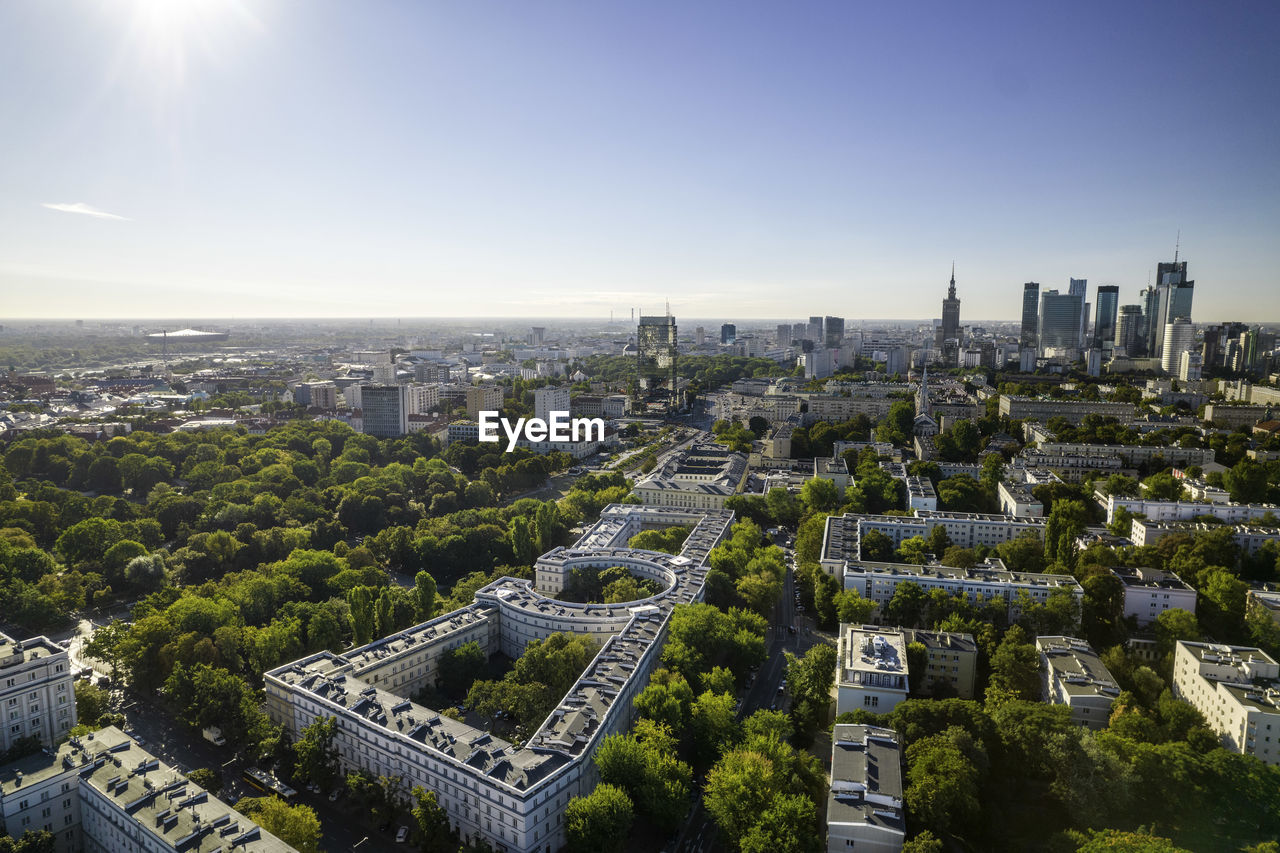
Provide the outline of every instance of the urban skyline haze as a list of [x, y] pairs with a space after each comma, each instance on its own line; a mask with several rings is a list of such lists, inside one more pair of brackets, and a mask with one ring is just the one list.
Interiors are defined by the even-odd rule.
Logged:
[[1273, 245], [1280, 226], [1279, 8], [1266, 2], [1027, 5], [797, 3], [774, 7], [718, 2], [685, 5], [282, 3], [265, 0], [82, 0], [0, 5], [0, 117], [8, 131], [0, 175], [0, 287], [5, 318], [184, 317], [579, 317], [659, 313], [743, 321], [823, 312], [851, 318], [939, 318], [953, 260], [962, 321], [1019, 319], [1024, 281], [1065, 292], [1071, 277], [1119, 287], [1119, 305], [1133, 304], [1178, 240], [1196, 286], [1195, 321], [1280, 320]]

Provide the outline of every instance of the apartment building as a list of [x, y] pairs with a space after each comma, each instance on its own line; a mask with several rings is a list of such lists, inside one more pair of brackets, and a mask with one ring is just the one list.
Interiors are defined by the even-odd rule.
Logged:
[[407, 412], [412, 415], [425, 415], [440, 405], [440, 388], [438, 384], [415, 383], [407, 385]]
[[1134, 419], [1134, 405], [1130, 403], [1082, 400], [1078, 398], [1062, 399], [1040, 398], [1002, 394], [999, 403], [999, 416], [1014, 419], [1047, 421], [1055, 417], [1062, 417], [1074, 424], [1080, 424], [1085, 416], [1092, 414], [1116, 418], [1123, 422]]
[[0, 813], [4, 832], [16, 838], [27, 831], [48, 831], [54, 836], [56, 853], [123, 853], [128, 850], [143, 853], [227, 853], [297, 853], [294, 849], [142, 749], [117, 728], [109, 727], [68, 740], [57, 748], [30, 755], [0, 768]]
[[1062, 636], [1039, 636], [1035, 644], [1039, 655], [1042, 681], [1042, 700], [1048, 703], [1065, 705], [1070, 708], [1072, 722], [1095, 730], [1103, 728], [1108, 724], [1112, 704], [1120, 692], [1113, 677], [1087, 642], [1077, 638]]
[[997, 492], [1000, 503], [1000, 508], [1003, 513], [1017, 518], [1042, 518], [1044, 514], [1042, 502], [1035, 498], [1030, 484], [1022, 482], [1001, 481], [998, 485]]
[[1006, 515], [917, 510], [914, 516], [895, 516], [860, 514], [827, 517], [820, 562], [827, 572], [838, 578], [843, 576], [846, 563], [861, 561], [860, 538], [872, 529], [882, 533], [897, 547], [903, 540], [917, 536], [927, 539], [936, 526], [944, 527], [951, 542], [959, 547], [972, 548], [981, 545], [992, 547], [1011, 540], [1029, 530], [1042, 538], [1045, 519], [1029, 517], [1013, 517]]
[[503, 398], [503, 390], [501, 386], [493, 385], [475, 385], [466, 387], [465, 400], [467, 418], [477, 420], [481, 411], [497, 411], [501, 409]]
[[952, 696], [963, 699], [975, 699], [975, 690], [978, 650], [974, 636], [965, 633], [943, 632], [910, 629], [903, 629], [904, 641], [909, 646], [913, 643], [920, 643], [925, 647], [927, 655], [927, 665], [918, 691], [936, 697]]
[[1265, 504], [1208, 503], [1189, 501], [1168, 501], [1154, 500], [1137, 497], [1122, 497], [1095, 492], [1095, 500], [1106, 510], [1106, 520], [1108, 524], [1113, 521], [1116, 510], [1122, 507], [1133, 514], [1146, 516], [1147, 522], [1189, 521], [1201, 516], [1211, 516], [1229, 524], [1239, 524], [1257, 520], [1269, 514], [1280, 516], [1280, 506]]
[[543, 387], [534, 390], [534, 403], [535, 417], [539, 418], [550, 423], [552, 412], [570, 412], [570, 389], [566, 387]]
[[905, 824], [903, 798], [902, 747], [898, 734], [890, 729], [866, 725], [838, 724], [833, 729], [830, 788], [826, 812], [828, 853], [899, 853], [904, 846]]
[[[1130, 538], [1135, 545], [1150, 545], [1169, 535], [1176, 534], [1192, 535], [1226, 526], [1199, 522], [1153, 521], [1148, 519], [1134, 518], [1131, 524]], [[1243, 553], [1251, 555], [1255, 553], [1267, 542], [1280, 540], [1280, 527], [1257, 524], [1243, 523], [1229, 526], [1233, 540], [1241, 549]]]
[[1103, 445], [1083, 443], [1048, 441], [1040, 441], [1038, 448], [1040, 453], [1089, 458], [1118, 458], [1126, 467], [1138, 467], [1159, 458], [1167, 465], [1183, 466], [1212, 464], [1215, 460], [1215, 451], [1210, 448], [1183, 447], [1175, 445]]
[[1193, 642], [1178, 640], [1175, 648], [1173, 695], [1189, 703], [1204, 715], [1209, 726], [1219, 734], [1224, 747], [1239, 753], [1253, 755], [1270, 765], [1280, 764], [1280, 667], [1274, 659], [1258, 648]]
[[[634, 713], [633, 702], [657, 664], [673, 606], [702, 600], [708, 554], [727, 534], [734, 515], [730, 512], [704, 513], [660, 507], [612, 504], [572, 547], [555, 549], [538, 560], [536, 583], [507, 577], [478, 590], [471, 605], [343, 654], [322, 651], [265, 673], [268, 714], [295, 735], [318, 717], [333, 717], [337, 724], [337, 746], [342, 767], [404, 777], [405, 786], [422, 785], [436, 792], [455, 829], [469, 842], [482, 839], [499, 851], [557, 851], [564, 843], [563, 812], [570, 798], [590, 793], [597, 781], [591, 758], [602, 737], [627, 729]], [[528, 641], [560, 631], [587, 634], [600, 644], [599, 652], [561, 703], [521, 747], [405, 698], [419, 686], [430, 682], [443, 652], [474, 639], [484, 650], [519, 657]], [[663, 591], [647, 599], [615, 605], [580, 605], [551, 599], [543, 590], [557, 590], [575, 567], [624, 565], [661, 583]], [[679, 555], [628, 549], [625, 542], [640, 529], [676, 524], [694, 526]]]
[[77, 722], [72, 673], [66, 650], [42, 636], [19, 641], [0, 633], [0, 711], [4, 725], [0, 732], [0, 754], [5, 751], [22, 738], [36, 737], [42, 743], [51, 746], [67, 735]]
[[909, 687], [905, 639], [901, 630], [865, 625], [841, 624], [837, 650], [836, 693], [836, 715], [860, 709], [876, 713], [887, 713], [908, 697]]
[[1176, 574], [1146, 567], [1114, 567], [1109, 570], [1123, 583], [1123, 605], [1125, 618], [1133, 617], [1139, 627], [1145, 627], [1154, 623], [1160, 614], [1172, 609], [1179, 609], [1194, 613], [1196, 606], [1196, 591], [1180, 579]]
[[930, 479], [926, 477], [908, 476], [905, 480], [907, 488], [907, 496], [908, 508], [913, 510], [936, 511], [938, 502], [937, 494]]

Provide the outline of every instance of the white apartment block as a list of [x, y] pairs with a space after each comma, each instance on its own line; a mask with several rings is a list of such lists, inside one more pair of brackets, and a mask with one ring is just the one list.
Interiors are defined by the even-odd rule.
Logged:
[[1029, 530], [1042, 538], [1045, 520], [1041, 518], [1019, 518], [1006, 515], [917, 510], [914, 516], [893, 516], [860, 514], [827, 517], [820, 562], [827, 573], [842, 578], [846, 564], [861, 561], [860, 536], [875, 529], [889, 538], [896, 548], [903, 540], [917, 536], [928, 539], [934, 527], [944, 526], [951, 542], [958, 547], [971, 548], [981, 545], [992, 547], [1011, 540]]
[[1175, 647], [1173, 695], [1189, 703], [1204, 715], [1209, 726], [1218, 733], [1225, 747], [1238, 753], [1254, 755], [1269, 765], [1280, 764], [1280, 664], [1258, 648], [1178, 641]]
[[4, 832], [16, 838], [28, 831], [48, 831], [54, 836], [56, 853], [180, 853], [297, 853], [294, 849], [146, 752], [115, 727], [110, 727], [66, 741], [56, 750], [43, 751], [0, 767], [0, 816]]
[[1083, 443], [1048, 441], [1040, 441], [1038, 449], [1041, 453], [1090, 458], [1119, 458], [1125, 466], [1136, 467], [1158, 458], [1164, 460], [1165, 465], [1182, 466], [1196, 465], [1203, 466], [1215, 462], [1215, 452], [1210, 448], [1195, 448], [1172, 445], [1102, 445]]
[[836, 679], [836, 715], [860, 709], [876, 713], [887, 713], [909, 697], [909, 688], [905, 637], [898, 629], [841, 624], [837, 650]]
[[534, 401], [535, 417], [550, 422], [552, 412], [570, 412], [570, 391], [568, 387], [544, 387], [534, 390]]
[[1139, 627], [1150, 626], [1163, 613], [1173, 609], [1180, 609], [1194, 614], [1196, 607], [1196, 591], [1181, 580], [1176, 574], [1146, 567], [1115, 567], [1110, 570], [1124, 585], [1123, 597], [1124, 616], [1134, 618]]
[[[588, 794], [597, 782], [592, 757], [602, 737], [627, 729], [634, 714], [633, 702], [658, 662], [673, 606], [701, 601], [708, 554], [728, 534], [732, 512], [703, 513], [630, 505], [611, 505], [571, 548], [556, 548], [538, 560], [537, 583], [505, 577], [478, 591], [471, 605], [340, 655], [323, 651], [265, 673], [268, 713], [295, 736], [319, 716], [335, 718], [341, 766], [403, 777], [407, 787], [420, 784], [436, 792], [455, 829], [468, 841], [483, 839], [498, 851], [558, 851], [564, 843], [563, 811], [571, 797]], [[434, 677], [440, 654], [473, 639], [487, 652], [519, 657], [528, 641], [560, 631], [587, 634], [600, 642], [600, 651], [565, 698], [522, 748], [404, 698]], [[581, 566], [624, 564], [665, 586], [656, 596], [628, 603], [579, 605], [550, 598], [543, 591], [559, 589], [566, 573]], [[625, 542], [641, 528], [694, 525], [679, 555], [628, 549]]]
[[747, 474], [747, 457], [717, 445], [698, 444], [678, 453], [673, 454], [661, 465], [634, 485], [633, 492], [645, 505], [704, 510], [722, 510], [728, 498], [740, 493]]
[[1042, 502], [1035, 498], [1028, 483], [1001, 481], [997, 490], [1001, 511], [1008, 515], [1020, 518], [1041, 518], [1044, 514]]
[[1112, 704], [1120, 692], [1113, 677], [1087, 642], [1077, 638], [1062, 636], [1039, 636], [1035, 643], [1040, 660], [1042, 683], [1042, 700], [1048, 703], [1066, 705], [1070, 708], [1072, 722], [1095, 730], [1103, 728], [1108, 724]]
[[[1164, 522], [1135, 518], [1131, 524], [1130, 538], [1135, 545], [1150, 545], [1169, 535], [1179, 533], [1192, 535], [1229, 525], [1216, 525], [1203, 522]], [[1257, 552], [1266, 542], [1280, 540], [1280, 527], [1258, 525], [1245, 523], [1228, 526], [1232, 530], [1234, 542], [1247, 554], [1251, 555]]]
[[1257, 520], [1268, 514], [1280, 515], [1280, 507], [1267, 504], [1205, 503], [1189, 501], [1169, 501], [1151, 500], [1138, 497], [1121, 497], [1095, 492], [1095, 499], [1106, 511], [1106, 520], [1108, 524], [1113, 521], [1116, 510], [1122, 507], [1134, 514], [1145, 515], [1148, 522], [1189, 521], [1199, 516], [1211, 516], [1229, 524], [1239, 524]]
[[1014, 419], [1047, 421], [1051, 418], [1061, 416], [1073, 424], [1080, 424], [1086, 415], [1092, 414], [1117, 418], [1121, 423], [1133, 420], [1135, 408], [1132, 403], [1081, 400], [1077, 398], [1063, 399], [1038, 398], [1001, 394], [999, 405], [1000, 416]]
[[808, 400], [808, 419], [812, 421], [820, 420], [834, 422], [850, 420], [858, 415], [864, 415], [873, 420], [885, 417], [896, 400], [888, 398], [811, 395]]
[[930, 479], [916, 476], [910, 476], [906, 478], [908, 509], [915, 510], [936, 511], [938, 500], [935, 490]]
[[975, 699], [975, 689], [978, 648], [972, 635], [963, 633], [928, 631], [908, 628], [902, 630], [906, 646], [917, 642], [925, 647], [927, 657], [926, 669], [916, 690], [934, 696], [953, 695], [962, 699]]
[[20, 739], [34, 737], [51, 747], [68, 734], [77, 721], [72, 674], [67, 651], [43, 636], [17, 641], [0, 633], [0, 711], [3, 715], [3, 728], [0, 732], [0, 754]]
[[416, 383], [407, 385], [407, 410], [409, 414], [425, 415], [440, 404], [440, 389], [438, 384], [426, 384]]
[[899, 853], [904, 846], [905, 824], [903, 801], [902, 748], [898, 733], [888, 728], [838, 723], [833, 730], [830, 790], [826, 809], [828, 853]]

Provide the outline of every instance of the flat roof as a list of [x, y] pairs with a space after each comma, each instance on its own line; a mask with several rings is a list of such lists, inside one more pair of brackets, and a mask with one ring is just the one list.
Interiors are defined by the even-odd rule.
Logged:
[[838, 724], [833, 728], [831, 771], [831, 784], [827, 805], [827, 824], [869, 824], [900, 832], [905, 832], [902, 793], [901, 743], [897, 733], [890, 729], [866, 725]]

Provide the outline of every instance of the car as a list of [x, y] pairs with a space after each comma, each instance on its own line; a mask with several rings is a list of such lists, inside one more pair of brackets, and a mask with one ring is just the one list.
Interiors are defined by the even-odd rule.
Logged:
[[336, 788], [328, 794], [328, 801], [332, 803], [336, 802], [339, 798], [342, 792], [342, 788]]
[[407, 840], [409, 829], [407, 825], [401, 825], [396, 834], [395, 839], [397, 843], [403, 843]]
[[321, 792], [320, 786], [313, 781], [306, 786], [308, 791], [314, 794], [320, 794]]

